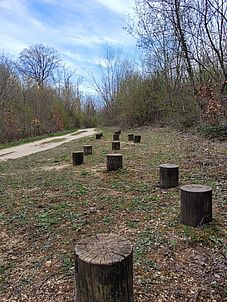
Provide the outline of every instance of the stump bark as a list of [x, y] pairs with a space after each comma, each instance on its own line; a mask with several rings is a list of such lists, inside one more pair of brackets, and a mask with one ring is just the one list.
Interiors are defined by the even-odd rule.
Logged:
[[114, 133], [113, 136], [113, 141], [118, 141], [120, 139], [120, 135], [116, 133]]
[[96, 139], [102, 139], [100, 138], [104, 135], [101, 133], [97, 133], [96, 135]]
[[120, 169], [123, 167], [123, 158], [122, 154], [107, 154], [107, 171], [112, 171]]
[[120, 150], [120, 141], [112, 141], [112, 150]]
[[134, 142], [136, 143], [140, 143], [141, 139], [141, 135], [134, 135]]
[[83, 155], [83, 151], [75, 151], [77, 152], [73, 152], [72, 155], [73, 165], [80, 165], [84, 163]]
[[159, 166], [160, 170], [160, 187], [163, 188], [170, 188], [178, 186], [179, 182], [179, 168], [177, 165], [173, 164], [163, 164]]
[[134, 134], [133, 133], [129, 133], [128, 136], [128, 141], [133, 141], [134, 139]]
[[92, 145], [84, 145], [83, 148], [84, 155], [92, 155]]
[[112, 234], [98, 234], [98, 235], [83, 239], [75, 247], [75, 262], [76, 296], [76, 302], [133, 302], [133, 253], [132, 244], [126, 238]]
[[184, 224], [195, 227], [205, 223], [212, 222], [212, 191], [211, 187], [204, 185], [199, 185], [193, 184], [191, 185], [186, 185], [181, 187], [181, 222]]

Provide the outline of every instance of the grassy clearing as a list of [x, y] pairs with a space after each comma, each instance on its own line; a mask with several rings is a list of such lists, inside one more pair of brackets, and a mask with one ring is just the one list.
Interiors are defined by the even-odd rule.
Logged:
[[[188, 301], [198, 295], [197, 301], [225, 301], [226, 297], [225, 271], [226, 247], [226, 227], [225, 216], [227, 181], [226, 176], [226, 145], [179, 133], [170, 129], [144, 128], [135, 131], [142, 134], [141, 144], [132, 144], [127, 142], [127, 133], [133, 130], [123, 131], [121, 139], [121, 150], [124, 162], [124, 169], [114, 172], [106, 173], [106, 154], [110, 152], [113, 128], [103, 130], [104, 138], [96, 141], [95, 136], [64, 144], [56, 148], [19, 159], [0, 163], [0, 218], [1, 236], [0, 267], [0, 301], [73, 301], [74, 280], [73, 275], [73, 241], [100, 232], [112, 232], [128, 237], [134, 244], [134, 273], [135, 301]], [[197, 229], [181, 225], [179, 221], [180, 201], [179, 188], [163, 190], [158, 187], [158, 165], [169, 162], [179, 164], [181, 184], [199, 183], [211, 185], [213, 189], [214, 220], [212, 224], [201, 227]], [[71, 164], [71, 151], [81, 150], [83, 144], [93, 144], [94, 155], [85, 157], [85, 164], [74, 168]]]

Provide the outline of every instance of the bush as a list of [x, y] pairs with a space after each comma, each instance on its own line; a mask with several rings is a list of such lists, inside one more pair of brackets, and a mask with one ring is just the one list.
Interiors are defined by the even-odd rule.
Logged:
[[199, 131], [201, 134], [207, 138], [213, 138], [226, 139], [227, 137], [227, 124], [223, 125], [212, 125], [206, 124], [201, 126], [200, 125]]

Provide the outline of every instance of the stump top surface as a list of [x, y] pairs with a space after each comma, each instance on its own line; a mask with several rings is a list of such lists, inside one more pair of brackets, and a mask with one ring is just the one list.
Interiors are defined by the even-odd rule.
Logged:
[[110, 153], [112, 154], [107, 154], [107, 157], [122, 157], [122, 154], [116, 153]]
[[75, 154], [82, 154], [84, 152], [82, 151], [75, 151], [71, 153]]
[[179, 168], [179, 166], [175, 164], [170, 164], [166, 163], [168, 164], [162, 164], [158, 167], [165, 168], [171, 168], [169, 169], [174, 168]]
[[132, 250], [132, 245], [130, 241], [124, 237], [113, 234], [99, 234], [86, 238], [77, 243], [75, 247], [75, 254], [79, 257], [81, 261], [86, 262], [91, 264], [104, 265], [110, 265], [117, 262], [121, 262], [125, 258], [131, 254]]
[[197, 184], [190, 184], [192, 185], [187, 185], [181, 186], [181, 190], [189, 192], [193, 192], [197, 193], [196, 192], [200, 193], [201, 191], [201, 193], [204, 192], [212, 191], [212, 188], [210, 186]]

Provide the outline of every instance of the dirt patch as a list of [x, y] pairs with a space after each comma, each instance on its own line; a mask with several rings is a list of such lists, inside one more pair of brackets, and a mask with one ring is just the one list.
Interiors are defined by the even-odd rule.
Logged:
[[57, 139], [55, 139], [45, 142], [44, 142], [40, 144], [34, 145], [36, 146], [40, 146], [45, 145], [50, 143], [63, 142], [67, 140], [64, 138], [59, 139], [61, 138]]
[[45, 166], [40, 168], [45, 171], [50, 171], [55, 170], [57, 171], [62, 170], [66, 168], [71, 166], [71, 164], [63, 164], [65, 165], [53, 166]]
[[68, 134], [60, 137], [54, 137], [41, 140], [37, 142], [28, 143], [21, 145], [5, 149], [0, 150], [0, 161], [5, 161], [9, 159], [14, 159], [26, 156], [31, 154], [40, 152], [41, 151], [45, 151], [56, 147], [59, 146], [64, 143], [70, 142], [74, 140], [95, 134], [96, 132], [94, 128], [89, 128], [77, 132], [76, 138], [70, 135], [72, 134]]
[[69, 135], [74, 136], [81, 134], [82, 133], [86, 133], [88, 131], [85, 130], [81, 130], [77, 132]]
[[1, 157], [14, 153], [14, 151], [10, 152], [8, 152], [6, 153], [0, 154], [0, 158]]

